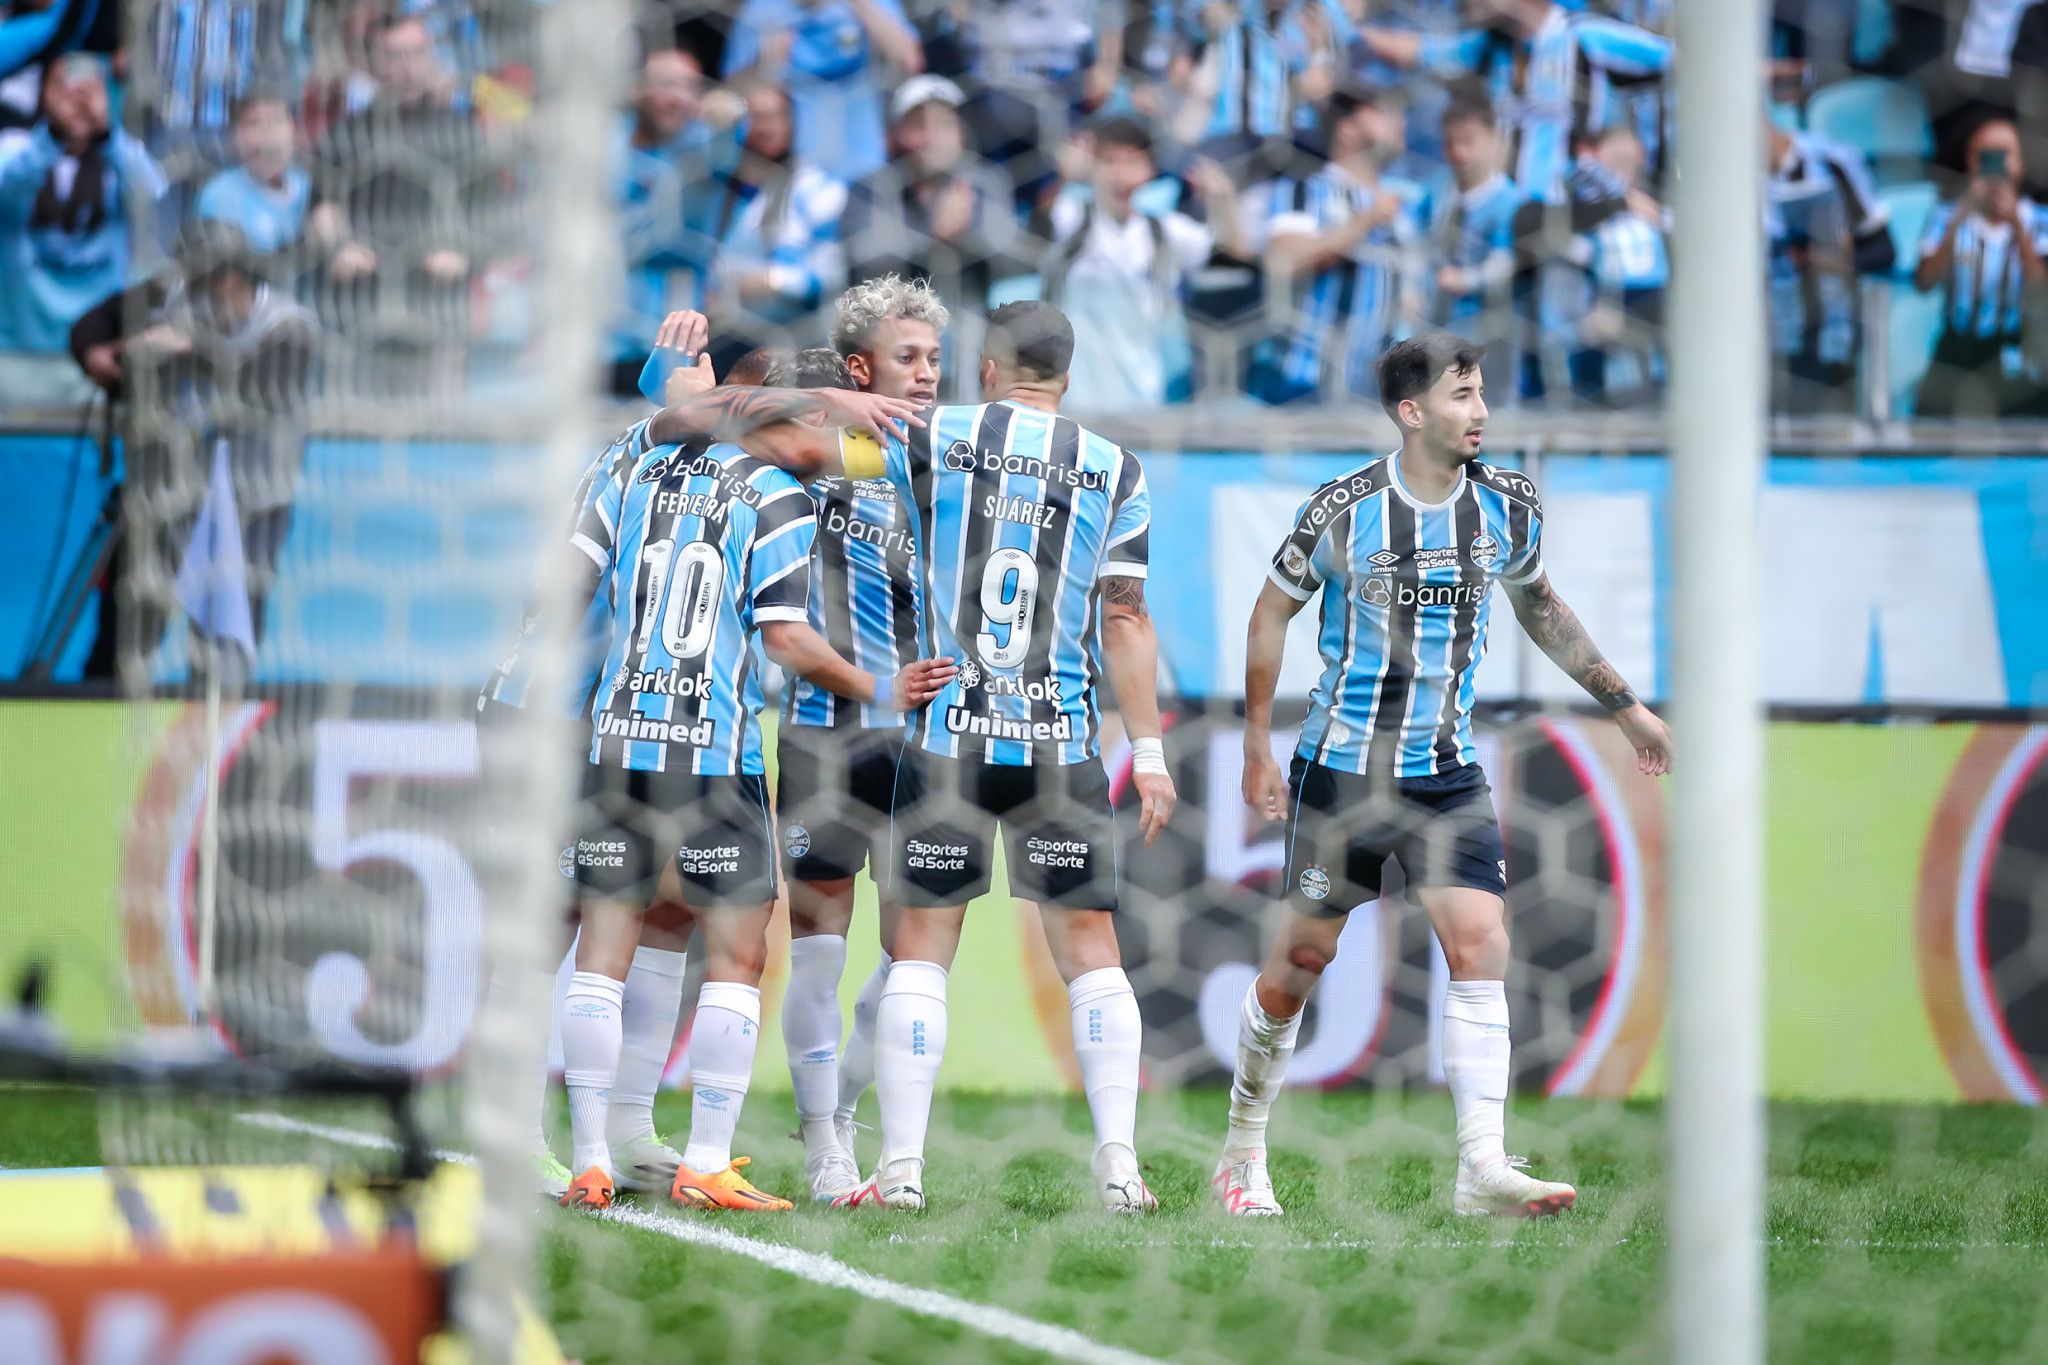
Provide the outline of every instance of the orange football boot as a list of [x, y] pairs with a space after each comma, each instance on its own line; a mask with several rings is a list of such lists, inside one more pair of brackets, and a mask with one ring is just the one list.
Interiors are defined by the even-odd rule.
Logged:
[[724, 1170], [710, 1174], [701, 1174], [681, 1165], [671, 1191], [672, 1200], [696, 1208], [720, 1208], [763, 1211], [784, 1211], [793, 1209], [793, 1202], [760, 1191], [740, 1174], [740, 1168], [750, 1164], [750, 1157], [736, 1157]]
[[612, 1206], [616, 1201], [614, 1182], [599, 1166], [592, 1166], [572, 1181], [567, 1192], [558, 1201], [562, 1207], [602, 1211]]

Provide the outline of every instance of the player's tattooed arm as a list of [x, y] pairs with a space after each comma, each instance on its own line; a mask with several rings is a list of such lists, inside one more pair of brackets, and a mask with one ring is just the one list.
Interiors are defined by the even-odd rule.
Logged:
[[1640, 701], [1615, 668], [1604, 657], [1576, 615], [1550, 585], [1546, 574], [1539, 574], [1531, 583], [1506, 585], [1519, 622], [1543, 652], [1610, 712], [1638, 754], [1639, 770], [1652, 777], [1671, 771], [1673, 743], [1670, 729]]
[[1104, 603], [1131, 610], [1138, 616], [1149, 619], [1150, 615], [1144, 596], [1144, 579], [1118, 575], [1104, 579], [1102, 592]]

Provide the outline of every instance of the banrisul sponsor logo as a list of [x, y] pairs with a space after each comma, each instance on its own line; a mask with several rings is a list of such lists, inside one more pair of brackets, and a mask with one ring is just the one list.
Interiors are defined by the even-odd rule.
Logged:
[[1391, 606], [1423, 608], [1475, 605], [1484, 600], [1490, 590], [1489, 582], [1430, 583], [1384, 576], [1375, 576], [1363, 581], [1358, 594], [1360, 601], [1371, 606], [1386, 607]]
[[703, 748], [715, 744], [717, 722], [713, 718], [667, 722], [636, 714], [618, 715], [607, 713], [598, 717], [597, 731], [600, 737], [667, 743]]
[[1040, 479], [1052, 485], [1101, 491], [1107, 488], [1108, 471], [1081, 468], [1075, 465], [998, 452], [979, 452], [966, 440], [957, 440], [948, 447], [941, 458], [942, 467], [951, 472], [1011, 474]]

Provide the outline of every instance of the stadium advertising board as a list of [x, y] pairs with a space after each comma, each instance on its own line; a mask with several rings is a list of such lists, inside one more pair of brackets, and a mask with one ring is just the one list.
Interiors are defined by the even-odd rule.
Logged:
[[[2048, 730], [2007, 724], [1868, 726], [1781, 723], [1770, 727], [1769, 1086], [1781, 1096], [2040, 1101], [2048, 1064], [2048, 933], [2028, 899], [2048, 863]], [[307, 1050], [435, 1072], [460, 1054], [480, 992], [479, 922], [489, 899], [453, 818], [475, 776], [475, 741], [461, 722], [388, 716], [298, 725], [289, 705], [260, 701], [230, 711], [218, 756], [223, 775], [222, 973], [233, 977], [237, 943], [260, 930], [289, 969], [220, 1022], [237, 1048]], [[180, 1023], [192, 1014], [194, 795], [203, 777], [196, 709], [169, 703], [142, 714], [104, 703], [0, 703], [0, 802], [12, 827], [37, 836], [8, 843], [6, 872], [30, 909], [4, 949], [9, 980], [30, 959], [52, 963], [59, 1019], [86, 1039], [122, 1019]], [[1562, 1095], [1629, 1095], [1660, 1090], [1664, 963], [1664, 792], [1636, 774], [1615, 732], [1602, 721], [1557, 714], [1481, 731], [1507, 845], [1517, 963], [1510, 977], [1519, 1085]], [[1182, 716], [1168, 736], [1184, 802], [1159, 846], [1125, 850], [1123, 940], [1146, 1022], [1148, 1080], [1153, 1084], [1220, 1080], [1232, 1034], [1226, 1018], [1257, 958], [1279, 846], [1237, 800], [1241, 734], [1229, 717]], [[1330, 985], [1312, 1006], [1291, 1083], [1440, 1079], [1432, 1020], [1448, 974], [1392, 871], [1382, 901], [1352, 918]], [[955, 1030], [944, 1081], [959, 1088], [1053, 1089], [1073, 1079], [1065, 997], [1032, 914], [1020, 914], [999, 886], [971, 912], [954, 985], [978, 1006]], [[865, 886], [844, 987], [850, 995], [873, 959], [871, 892]], [[786, 1087], [778, 1037], [763, 1037], [757, 1085]], [[783, 956], [776, 950], [765, 986], [764, 1033], [776, 1035]], [[1107, 755], [1119, 800], [1127, 799], [1127, 754], [1114, 744]], [[372, 933], [364, 914], [406, 916]], [[688, 1070], [686, 1035], [670, 1074]]]

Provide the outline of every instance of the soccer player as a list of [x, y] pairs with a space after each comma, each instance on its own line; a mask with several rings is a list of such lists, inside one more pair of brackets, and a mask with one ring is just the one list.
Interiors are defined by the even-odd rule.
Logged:
[[880, 679], [837, 656], [806, 622], [814, 505], [796, 480], [733, 445], [655, 445], [595, 499], [572, 539], [611, 610], [608, 649], [592, 705], [593, 733], [575, 861], [584, 910], [576, 963], [561, 1016], [577, 1175], [562, 1203], [602, 1209], [615, 1197], [606, 1109], [620, 1054], [623, 990], [646, 907], [665, 864], [675, 862], [686, 903], [706, 938], [708, 964], [692, 1034], [692, 1126], [670, 1192], [677, 1201], [700, 1207], [787, 1209], [791, 1204], [753, 1188], [730, 1153], [731, 1139], [748, 1085], [759, 1024], [759, 981], [775, 887], [775, 859], [757, 717], [762, 701], [751, 647], [756, 634], [768, 657], [811, 684], [872, 704], [909, 708], [936, 692], [953, 670], [925, 660]]
[[[902, 712], [848, 700], [798, 679], [786, 690], [778, 743], [778, 808], [789, 872], [790, 974], [781, 1018], [813, 1198], [829, 1201], [859, 1185], [853, 1119], [859, 1097], [873, 1079], [874, 1014], [890, 968], [896, 909], [886, 898], [881, 904], [881, 959], [856, 999], [854, 1026], [842, 1060], [839, 985], [845, 964], [856, 874], [865, 863], [880, 889], [889, 885], [889, 822], [903, 732]], [[810, 484], [818, 525], [811, 563], [810, 624], [844, 657], [877, 673], [891, 673], [918, 653], [919, 621], [911, 520], [892, 484], [828, 476]], [[850, 287], [837, 301], [832, 351], [801, 353], [787, 372], [796, 388], [858, 388], [925, 406], [936, 399], [948, 311], [927, 284], [891, 275]]]
[[[1164, 760], [1156, 693], [1156, 638], [1142, 592], [1148, 562], [1149, 496], [1138, 460], [1058, 413], [1073, 349], [1072, 327], [1055, 307], [1032, 301], [1007, 305], [990, 316], [980, 367], [983, 405], [933, 407], [903, 428], [883, 419], [886, 446], [860, 432], [782, 421], [758, 452], [793, 472], [890, 480], [914, 516], [926, 652], [961, 664], [956, 678], [911, 722], [893, 811], [897, 843], [891, 897], [902, 904], [876, 1023], [876, 1065], [884, 1150], [875, 1175], [835, 1205], [922, 1209], [925, 1135], [948, 1025], [947, 981], [968, 901], [989, 891], [995, 837], [1003, 835], [1014, 887], [1039, 902], [1052, 957], [1069, 987], [1074, 1043], [1096, 1133], [1092, 1173], [1101, 1204], [1119, 1212], [1157, 1207], [1139, 1172], [1134, 1136], [1142, 1024], [1111, 921], [1117, 904], [1115, 818], [1099, 756], [1098, 676], [1113, 684], [1132, 745], [1141, 829], [1148, 844], [1165, 825], [1176, 796]], [[803, 411], [771, 396], [711, 393], [655, 420], [739, 424]]]
[[[1324, 484], [1307, 500], [1276, 556], [1250, 621], [1247, 659], [1244, 799], [1268, 821], [1286, 820], [1288, 918], [1243, 1006], [1226, 1144], [1212, 1181], [1216, 1197], [1232, 1215], [1280, 1215], [1265, 1161], [1268, 1112], [1283, 1083], [1304, 1003], [1335, 954], [1347, 913], [1379, 895], [1382, 862], [1395, 855], [1439, 938], [1451, 971], [1442, 1027], [1444, 1066], [1455, 1105], [1459, 1159], [1453, 1201], [1457, 1213], [1532, 1216], [1560, 1213], [1576, 1199], [1572, 1186], [1531, 1179], [1504, 1152], [1504, 1109], [1510, 1074], [1504, 847], [1470, 729], [1474, 673], [1485, 649], [1492, 584], [1501, 582], [1524, 629], [1545, 653], [1614, 715], [1649, 776], [1670, 771], [1671, 733], [1633, 694], [1547, 580], [1541, 555], [1541, 505], [1528, 478], [1478, 461], [1486, 417], [1478, 345], [1440, 332], [1400, 341], [1378, 361], [1379, 393], [1402, 431], [1402, 448]], [[1322, 674], [1287, 777], [1272, 755], [1271, 712], [1289, 620], [1320, 590]]]

